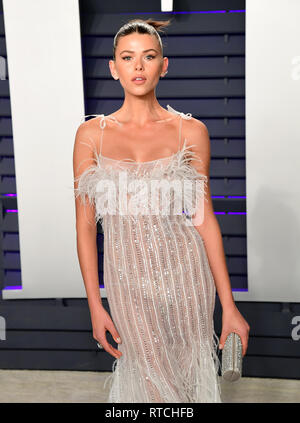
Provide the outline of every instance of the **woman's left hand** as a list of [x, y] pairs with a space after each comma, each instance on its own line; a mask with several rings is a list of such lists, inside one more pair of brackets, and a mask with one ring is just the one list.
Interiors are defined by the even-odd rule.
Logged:
[[229, 309], [223, 309], [222, 316], [222, 331], [219, 345], [219, 349], [223, 349], [226, 339], [230, 332], [234, 332], [238, 334], [241, 338], [242, 344], [242, 355], [244, 356], [247, 350], [250, 327], [247, 322], [243, 317], [235, 305], [234, 307]]

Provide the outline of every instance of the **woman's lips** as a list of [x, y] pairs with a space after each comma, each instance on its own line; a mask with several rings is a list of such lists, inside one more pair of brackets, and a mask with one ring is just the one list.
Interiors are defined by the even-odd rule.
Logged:
[[136, 79], [132, 80], [132, 82], [138, 85], [144, 84], [146, 81], [146, 79], [141, 79], [143, 80], [139, 79]]

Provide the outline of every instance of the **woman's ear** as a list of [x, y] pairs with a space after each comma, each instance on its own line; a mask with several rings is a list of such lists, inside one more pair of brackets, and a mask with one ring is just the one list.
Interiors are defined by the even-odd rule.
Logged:
[[168, 59], [169, 58], [165, 57], [163, 59], [163, 65], [162, 70], [161, 77], [164, 77], [168, 72]]
[[109, 66], [112, 77], [116, 80], [118, 80], [119, 79], [117, 73], [115, 69], [115, 64], [113, 60], [110, 60], [109, 62]]

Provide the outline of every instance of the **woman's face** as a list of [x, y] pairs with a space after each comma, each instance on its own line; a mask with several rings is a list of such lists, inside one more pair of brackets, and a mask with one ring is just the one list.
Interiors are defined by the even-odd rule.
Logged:
[[[112, 76], [119, 79], [121, 84], [125, 91], [134, 95], [145, 95], [150, 91], [155, 89], [160, 77], [166, 72], [168, 65], [168, 57], [163, 58], [158, 40], [155, 36], [148, 34], [133, 33], [119, 38], [115, 54], [115, 61], [110, 60], [109, 64]], [[142, 82], [135, 81], [136, 76], [144, 78]]]

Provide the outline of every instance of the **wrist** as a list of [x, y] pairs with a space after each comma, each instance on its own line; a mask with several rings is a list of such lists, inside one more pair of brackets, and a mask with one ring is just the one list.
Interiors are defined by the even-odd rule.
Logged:
[[222, 311], [225, 312], [231, 312], [237, 309], [236, 304], [233, 302], [230, 303], [222, 304]]
[[104, 307], [102, 303], [103, 302], [98, 300], [95, 302], [89, 302], [89, 306], [91, 313], [96, 312], [100, 310], [104, 309]]

